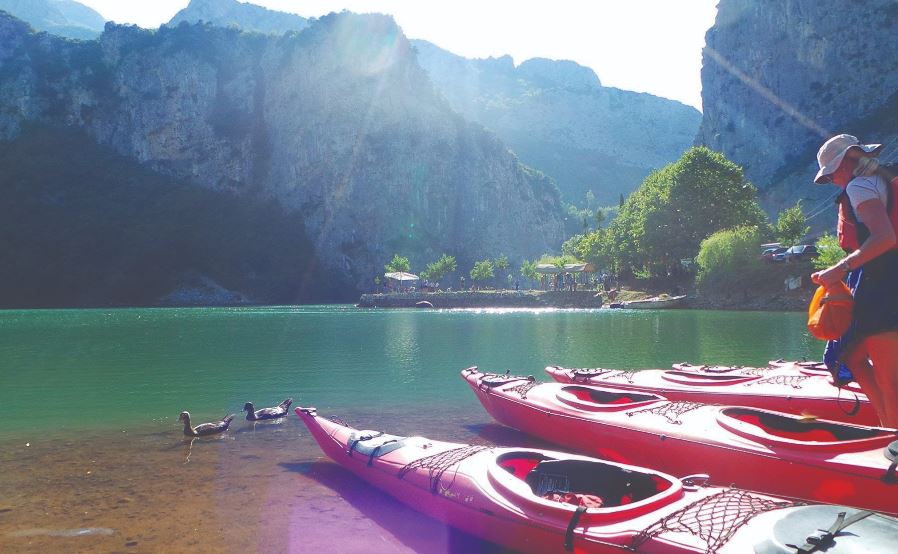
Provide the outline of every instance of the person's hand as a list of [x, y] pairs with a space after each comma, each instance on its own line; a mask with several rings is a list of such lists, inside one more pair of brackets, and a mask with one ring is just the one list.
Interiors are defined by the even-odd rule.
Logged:
[[811, 275], [812, 282], [828, 288], [840, 281], [845, 275], [845, 270], [839, 263], [824, 270], [822, 270]]

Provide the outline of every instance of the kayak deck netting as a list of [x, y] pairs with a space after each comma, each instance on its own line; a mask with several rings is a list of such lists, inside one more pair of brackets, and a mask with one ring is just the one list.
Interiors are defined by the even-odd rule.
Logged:
[[803, 382], [812, 377], [808, 375], [777, 375], [769, 377], [746, 383], [746, 386], [765, 384], [772, 384], [792, 387], [794, 389], [801, 389]]
[[639, 414], [647, 413], [664, 416], [670, 424], [681, 424], [680, 416], [688, 412], [708, 405], [700, 403], [687, 401], [675, 401], [673, 402], [666, 402], [661, 404], [627, 412], [629, 417]]
[[706, 542], [708, 554], [714, 554], [730, 540], [738, 530], [756, 516], [769, 511], [803, 505], [792, 501], [776, 501], [752, 495], [746, 491], [738, 489], [727, 489], [718, 493], [701, 499], [661, 519], [637, 535], [631, 546], [631, 550], [636, 550], [642, 545], [653, 538], [664, 533], [679, 532], [691, 534]]
[[430, 485], [430, 491], [435, 494], [438, 490], [442, 475], [451, 467], [472, 456], [489, 449], [489, 446], [477, 445], [466, 445], [429, 456], [417, 459], [401, 468], [397, 476], [401, 479], [408, 473], [417, 469], [425, 469], [429, 471]]

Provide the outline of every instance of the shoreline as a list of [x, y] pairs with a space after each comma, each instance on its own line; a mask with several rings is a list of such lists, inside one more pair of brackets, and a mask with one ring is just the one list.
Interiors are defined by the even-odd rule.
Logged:
[[[491, 291], [421, 292], [362, 294], [356, 306], [360, 308], [421, 308], [448, 309], [485, 308], [528, 308], [609, 309], [603, 293], [594, 291], [544, 291], [538, 290], [516, 291]], [[733, 310], [738, 311], [777, 311], [800, 312], [806, 310], [814, 290], [801, 290], [770, 294], [758, 294], [753, 296], [746, 291], [722, 295], [690, 294], [681, 305], [674, 307], [660, 307], [655, 309]], [[624, 290], [616, 301], [630, 301], [647, 299], [654, 296], [648, 292]], [[419, 306], [419, 302], [428, 302], [433, 306]]]

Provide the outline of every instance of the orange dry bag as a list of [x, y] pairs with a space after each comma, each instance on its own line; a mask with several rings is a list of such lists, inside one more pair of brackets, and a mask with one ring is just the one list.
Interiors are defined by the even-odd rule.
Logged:
[[833, 340], [842, 337], [848, 330], [852, 322], [853, 316], [854, 300], [850, 290], [844, 282], [840, 281], [828, 289], [823, 286], [818, 288], [809, 306], [807, 326], [811, 334], [820, 340]]

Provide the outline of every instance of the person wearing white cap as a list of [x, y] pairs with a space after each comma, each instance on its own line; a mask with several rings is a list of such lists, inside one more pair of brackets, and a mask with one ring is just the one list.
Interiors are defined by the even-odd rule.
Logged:
[[817, 157], [819, 168], [814, 181], [819, 184], [831, 183], [845, 190], [839, 197], [838, 242], [848, 254], [834, 265], [812, 275], [813, 282], [826, 286], [846, 278], [855, 300], [854, 321], [850, 330], [841, 339], [827, 342], [824, 358], [837, 380], [856, 380], [870, 400], [884, 426], [898, 428], [898, 241], [895, 236], [898, 223], [898, 179], [888, 168], [880, 167], [877, 157], [882, 147], [878, 144], [862, 144], [854, 135], [840, 134], [826, 141], [819, 150]]

